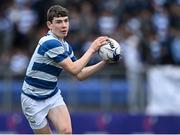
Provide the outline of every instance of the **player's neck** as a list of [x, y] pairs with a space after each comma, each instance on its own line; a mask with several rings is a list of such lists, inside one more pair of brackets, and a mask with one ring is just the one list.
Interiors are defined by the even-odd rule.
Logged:
[[61, 41], [62, 42], [64, 42], [64, 38], [61, 38], [57, 36], [50, 30], [50, 34], [54, 37]]

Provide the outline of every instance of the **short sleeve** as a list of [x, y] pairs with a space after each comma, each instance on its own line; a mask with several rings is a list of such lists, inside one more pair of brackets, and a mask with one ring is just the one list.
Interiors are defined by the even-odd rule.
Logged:
[[61, 44], [58, 40], [52, 39], [53, 40], [49, 40], [45, 42], [41, 45], [40, 46], [39, 51], [38, 49], [38, 53], [42, 55], [46, 55], [52, 59], [56, 62], [60, 62], [62, 61], [69, 56], [68, 53], [64, 48], [62, 44], [62, 42]]

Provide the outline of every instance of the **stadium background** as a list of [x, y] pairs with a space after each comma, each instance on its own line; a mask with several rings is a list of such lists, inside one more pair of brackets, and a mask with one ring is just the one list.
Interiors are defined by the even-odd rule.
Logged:
[[[180, 0], [82, 0], [1, 0], [0, 9], [0, 89], [1, 96], [0, 101], [0, 133], [33, 133], [27, 122], [22, 114], [20, 104], [20, 96], [22, 83], [27, 65], [39, 38], [47, 32], [46, 23], [46, 12], [49, 7], [54, 4], [60, 4], [66, 7], [70, 12], [70, 31], [67, 40], [72, 46], [77, 57], [81, 57], [93, 39], [100, 35], [107, 35], [115, 39], [121, 44], [122, 50], [122, 60], [117, 64], [111, 64], [87, 80], [82, 82], [77, 81], [68, 74], [64, 72], [61, 77], [58, 84], [62, 91], [62, 93], [71, 113], [74, 133], [180, 133], [180, 101], [178, 100], [180, 79], [179, 73], [180, 55], [180, 37], [179, 28], [180, 24], [179, 15], [180, 11], [179, 8]], [[96, 54], [88, 64], [96, 63], [100, 59]], [[167, 82], [169, 87], [166, 87]]]

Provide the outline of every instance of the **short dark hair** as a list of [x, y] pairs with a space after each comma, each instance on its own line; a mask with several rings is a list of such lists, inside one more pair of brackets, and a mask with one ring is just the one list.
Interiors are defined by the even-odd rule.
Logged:
[[68, 10], [65, 8], [59, 5], [54, 5], [50, 7], [47, 12], [47, 21], [53, 22], [52, 21], [55, 16], [56, 17], [63, 17], [68, 16]]

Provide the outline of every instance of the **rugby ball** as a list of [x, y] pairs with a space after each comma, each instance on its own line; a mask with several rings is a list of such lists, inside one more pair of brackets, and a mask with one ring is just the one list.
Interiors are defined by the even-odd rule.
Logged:
[[121, 51], [121, 47], [119, 43], [115, 40], [111, 38], [108, 38], [108, 42], [102, 46], [100, 48], [98, 52], [99, 56], [104, 60], [114, 61], [118, 61], [120, 59]]

